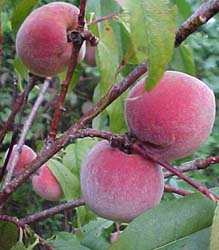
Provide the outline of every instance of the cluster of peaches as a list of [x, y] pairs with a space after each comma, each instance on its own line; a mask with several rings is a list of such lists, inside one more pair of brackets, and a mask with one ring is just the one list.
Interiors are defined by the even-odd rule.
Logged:
[[[134, 136], [141, 142], [150, 147], [156, 157], [164, 161], [176, 160], [192, 154], [204, 143], [210, 134], [214, 124], [215, 116], [215, 97], [213, 91], [203, 82], [184, 73], [173, 71], [166, 71], [163, 77], [155, 88], [149, 92], [145, 92], [145, 78], [140, 80], [129, 93], [125, 103], [125, 115], [129, 133]], [[137, 216], [158, 204], [162, 198], [164, 187], [164, 180], [161, 167], [155, 162], [136, 154], [128, 154], [116, 148], [111, 147], [108, 141], [103, 140], [95, 145], [88, 154], [81, 167], [81, 188], [84, 200], [90, 208], [98, 215], [108, 219], [116, 221], [129, 222]], [[45, 76], [55, 75], [68, 67], [73, 44], [68, 42], [66, 33], [77, 28], [78, 8], [70, 4], [62, 2], [53, 2], [33, 11], [25, 20], [17, 34], [16, 45], [17, 52], [23, 63], [33, 72], [38, 75]], [[36, 192], [43, 197], [50, 200], [59, 199], [64, 194], [57, 180], [45, 164], [32, 179], [32, 183]], [[35, 153], [28, 147], [24, 145], [14, 173], [20, 175], [20, 169], [35, 158]], [[82, 59], [85, 53], [84, 46], [80, 51], [78, 60]]]

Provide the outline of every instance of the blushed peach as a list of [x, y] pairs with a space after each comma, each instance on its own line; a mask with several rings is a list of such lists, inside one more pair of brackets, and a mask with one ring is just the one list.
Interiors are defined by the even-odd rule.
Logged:
[[134, 135], [140, 140], [147, 143], [153, 148], [155, 154], [159, 157], [165, 160], [172, 160], [181, 158], [192, 154], [203, 144], [210, 134], [214, 124], [215, 116], [215, 97], [213, 91], [204, 83], [198, 79], [184, 73], [171, 71], [166, 71], [159, 83], [151, 92], [144, 91], [145, 79], [141, 80], [130, 92], [127, 98], [125, 107], [126, 119], [129, 130]]
[[152, 208], [160, 202], [163, 192], [164, 184], [163, 175], [160, 166], [149, 160], [145, 159], [138, 155], [130, 155], [111, 147], [107, 141], [101, 141], [94, 146], [88, 154], [82, 165], [81, 174], [81, 187], [84, 200], [93, 212], [100, 216], [111, 220], [123, 222], [128, 222], [150, 208]]
[[58, 181], [51, 171], [47, 165], [43, 165], [32, 179], [32, 185], [34, 190], [38, 195], [47, 200], [54, 201], [58, 200], [63, 197], [63, 192], [61, 187]]
[[[52, 2], [41, 7], [33, 11], [24, 21], [17, 34], [16, 41], [16, 51], [22, 62], [34, 73], [41, 76], [52, 76], [61, 72], [69, 66], [73, 43], [67, 41], [67, 33], [73, 30], [75, 30], [78, 24], [78, 19], [79, 9], [75, 6], [71, 4], [63, 2]], [[84, 56], [85, 52], [85, 44], [83, 44], [78, 58], [79, 62]]]
[[[32, 149], [28, 146], [27, 145], [23, 145], [22, 149], [15, 167], [13, 174], [15, 176], [17, 176], [21, 174], [25, 171], [26, 167], [26, 165], [33, 161], [36, 157], [36, 154], [33, 149]], [[9, 167], [14, 157], [14, 154], [17, 147], [17, 143], [16, 145], [14, 145], [9, 159], [7, 167], [8, 165]], [[7, 150], [5, 157], [6, 158], [8, 152]]]

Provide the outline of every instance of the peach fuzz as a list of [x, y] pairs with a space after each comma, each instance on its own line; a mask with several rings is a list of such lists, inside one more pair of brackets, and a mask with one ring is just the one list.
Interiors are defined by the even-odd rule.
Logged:
[[63, 192], [61, 187], [58, 181], [51, 171], [47, 165], [44, 165], [38, 170], [37, 175], [33, 176], [32, 181], [32, 185], [35, 192], [41, 197], [47, 200], [54, 201], [58, 200], [63, 197]]
[[[15, 176], [17, 176], [21, 174], [26, 170], [26, 165], [33, 161], [36, 157], [37, 156], [33, 149], [32, 149], [28, 146], [27, 145], [23, 145], [22, 149], [15, 167], [13, 174]], [[17, 143], [15, 146], [14, 144], [8, 163], [8, 165], [9, 167], [14, 157], [14, 154], [17, 147]], [[7, 157], [8, 151], [7, 151], [5, 155], [5, 159]]]
[[173, 160], [185, 157], [194, 153], [206, 140], [210, 134], [214, 124], [215, 118], [215, 97], [213, 91], [203, 82], [196, 78], [184, 73], [171, 71], [166, 71], [163, 77], [155, 88], [150, 92], [144, 91], [145, 79], [141, 80], [130, 92], [127, 98], [125, 107], [126, 119], [129, 130], [134, 135], [140, 140], [147, 143], [154, 151], [155, 155], [165, 160]]
[[111, 147], [107, 141], [101, 141], [94, 146], [88, 154], [82, 165], [81, 172], [81, 187], [84, 200], [93, 212], [100, 216], [110, 220], [124, 222], [129, 222], [142, 213], [160, 203], [164, 187], [164, 181], [162, 172], [160, 166], [153, 162], [134, 154], [130, 155]]
[[[27, 68], [34, 73], [41, 76], [52, 76], [65, 70], [69, 66], [72, 49], [72, 43], [67, 41], [67, 32], [75, 30], [78, 24], [78, 19], [79, 9], [75, 6], [71, 4], [63, 2], [52, 2], [41, 7], [33, 11], [24, 21], [17, 34], [16, 41], [16, 51], [21, 60]], [[85, 52], [85, 44], [83, 44], [78, 58], [79, 62], [84, 56]]]

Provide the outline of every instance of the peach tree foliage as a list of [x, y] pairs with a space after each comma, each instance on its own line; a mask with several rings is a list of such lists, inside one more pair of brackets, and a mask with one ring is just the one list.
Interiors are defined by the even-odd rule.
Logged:
[[[96, 49], [97, 69], [94, 70], [99, 76], [93, 96], [94, 103], [102, 97], [112, 84], [124, 78], [137, 65], [146, 60], [149, 68], [148, 77], [148, 89], [152, 89], [161, 77], [166, 67], [195, 75], [194, 57], [197, 61], [197, 53], [200, 52], [195, 43], [195, 38], [191, 38], [192, 48], [189, 42], [185, 42], [178, 48], [174, 49], [175, 31], [178, 26], [190, 16], [191, 6], [185, 1], [171, 1], [178, 5], [178, 9], [167, 0], [159, 1], [135, 1], [127, 0], [121, 1], [121, 6], [115, 1], [108, 1], [106, 5], [100, 1], [88, 0], [86, 8], [87, 17], [89, 21], [91, 11], [95, 13], [95, 17], [105, 16], [114, 13], [120, 13], [119, 16], [90, 27], [93, 33], [99, 37], [100, 41]], [[206, 249], [209, 244], [211, 231], [210, 227], [214, 214], [215, 204], [199, 194], [193, 195], [178, 199], [176, 195], [164, 195], [164, 199], [159, 206], [141, 215], [128, 225], [121, 226], [124, 231], [114, 244], [110, 246], [110, 234], [116, 230], [113, 222], [97, 217], [89, 211], [87, 207], [81, 206], [75, 209], [75, 217], [73, 221], [73, 227], [78, 229], [76, 233], [59, 232], [54, 240], [48, 242], [55, 249], [79, 249], [157, 249], [182, 249], [186, 247], [193, 249]], [[64, 201], [70, 201], [81, 197], [80, 184], [80, 166], [88, 151], [97, 140], [86, 138], [77, 141], [64, 148], [62, 152], [51, 159], [48, 163], [49, 168], [59, 181], [64, 193]], [[0, 242], [0, 249], [27, 249], [27, 244], [31, 250], [39, 243], [43, 245], [42, 241], [38, 236], [34, 235], [33, 230], [28, 227], [24, 229], [24, 244], [17, 241], [19, 224], [14, 221], [9, 222], [6, 217], [5, 220], [1, 220], [0, 229], [1, 233]], [[124, 94], [92, 121], [92, 127], [101, 130], [109, 129], [113, 132], [121, 134], [127, 131], [124, 116], [124, 103], [127, 93]], [[12, 28], [15, 35], [23, 20], [34, 7], [38, 6], [38, 1], [21, 0], [16, 3], [11, 20]], [[27, 70], [16, 57], [13, 62], [14, 68], [19, 81], [24, 87], [26, 83], [23, 79], [27, 79]], [[70, 87], [71, 92], [74, 88], [82, 70], [89, 71], [86, 66], [82, 63], [75, 74]], [[215, 249], [214, 242], [216, 238], [214, 234], [218, 227], [217, 215], [215, 216], [211, 244], [211, 250]], [[178, 187], [183, 187], [182, 182], [173, 177], [172, 182]], [[216, 89], [213, 75], [207, 74], [207, 78]], [[123, 60], [127, 64], [118, 72], [118, 67]], [[210, 138], [206, 145], [214, 145], [214, 136]], [[198, 67], [208, 67], [207, 63], [202, 60]], [[121, 7], [128, 8], [129, 12], [122, 12]], [[63, 81], [64, 74], [60, 74], [60, 81]], [[19, 218], [19, 214], [11, 215]], [[70, 90], [68, 97], [72, 97]], [[178, 162], [185, 162], [185, 159]], [[188, 190], [192, 189], [187, 186]]]

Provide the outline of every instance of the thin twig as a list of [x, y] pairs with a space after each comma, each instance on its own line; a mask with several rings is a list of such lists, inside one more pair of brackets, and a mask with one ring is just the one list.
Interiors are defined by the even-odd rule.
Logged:
[[0, 147], [2, 142], [4, 138], [4, 137], [8, 131], [13, 122], [15, 117], [17, 113], [21, 108], [22, 106], [25, 102], [24, 100], [27, 100], [28, 95], [36, 83], [39, 78], [40, 77], [34, 76], [32, 76], [31, 78], [30, 76], [27, 86], [20, 97], [18, 99], [14, 106], [14, 107], [7, 121], [2, 128], [0, 132]]
[[114, 84], [106, 94], [85, 114], [81, 118], [79, 121], [74, 124], [58, 138], [49, 145], [46, 144], [44, 148], [41, 151], [33, 162], [27, 165], [27, 169], [23, 173], [12, 180], [0, 193], [0, 204], [2, 204], [22, 183], [44, 163], [49, 160], [52, 156], [69, 143], [81, 137], [80, 134], [80, 130], [88, 124], [99, 114], [115, 100], [124, 92], [141, 76], [147, 71], [147, 67], [145, 63], [139, 65], [125, 78], [118, 84]]
[[191, 34], [195, 32], [198, 28], [204, 24], [211, 18], [219, 11], [219, 1], [217, 0], [207, 0], [209, 1], [205, 1], [195, 12], [191, 17], [184, 22], [176, 32], [175, 47], [177, 47]]
[[184, 196], [191, 194], [191, 192], [184, 190], [173, 187], [167, 184], [165, 184], [164, 189], [165, 192], [175, 193], [179, 195]]
[[3, 221], [5, 221], [10, 222], [15, 224], [18, 229], [25, 227], [24, 226], [19, 220], [13, 217], [6, 215], [0, 215], [0, 222]]
[[14, 155], [12, 160], [10, 166], [8, 166], [8, 172], [5, 179], [3, 186], [3, 190], [6, 187], [12, 178], [14, 170], [15, 167], [22, 149], [25, 139], [33, 121], [34, 117], [35, 117], [40, 106], [44, 98], [44, 96], [50, 83], [51, 79], [52, 78], [46, 78], [36, 101], [34, 104], [34, 105], [28, 118], [24, 124], [20, 138], [16, 148], [14, 152]]
[[81, 0], [81, 3], [80, 12], [78, 16], [78, 26], [76, 30], [79, 32], [74, 34], [78, 36], [76, 37], [71, 37], [72, 41], [72, 52], [66, 77], [62, 85], [61, 92], [59, 96], [54, 116], [52, 121], [50, 130], [49, 135], [47, 141], [47, 145], [50, 145], [52, 141], [56, 138], [56, 135], [61, 117], [62, 111], [64, 111], [64, 104], [68, 89], [73, 75], [78, 62], [78, 56], [80, 52], [81, 47], [84, 41], [81, 34], [84, 30], [85, 21], [84, 20], [85, 10], [86, 4], [86, 0]]
[[[212, 165], [217, 164], [219, 163], [219, 156], [211, 156], [204, 159], [196, 159], [193, 161], [192, 161], [185, 163], [178, 167], [178, 171], [179, 170], [182, 172], [187, 172], [193, 170], [198, 170], [205, 169]], [[169, 171], [165, 171], [164, 173], [164, 177], [167, 178], [168, 178], [175, 175], [173, 173]]]
[[192, 186], [205, 195], [210, 199], [215, 202], [219, 201], [218, 200], [218, 197], [217, 197], [209, 190], [205, 187], [198, 183], [193, 180], [179, 170], [173, 167], [173, 166], [166, 162], [160, 159], [156, 158], [153, 154], [153, 152], [150, 152], [145, 148], [140, 147], [138, 144], [134, 143], [132, 146], [133, 153], [134, 152], [135, 152], [141, 155], [154, 161], [172, 173]]
[[73, 209], [77, 207], [85, 205], [85, 203], [83, 199], [78, 199], [80, 200], [74, 200], [70, 202], [53, 207], [39, 212], [25, 217], [20, 219], [19, 221], [22, 225], [31, 223], [35, 222], [39, 220], [42, 220], [50, 216], [52, 216], [56, 214], [69, 209]]

